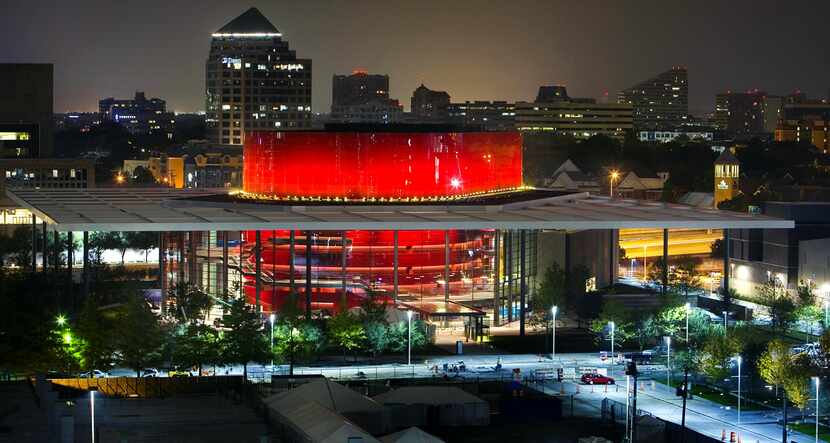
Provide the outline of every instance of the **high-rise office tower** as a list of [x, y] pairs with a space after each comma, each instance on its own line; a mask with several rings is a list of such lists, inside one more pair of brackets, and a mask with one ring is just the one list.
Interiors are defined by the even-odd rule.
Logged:
[[331, 122], [348, 123], [391, 123], [400, 120], [403, 114], [403, 110], [398, 100], [389, 99], [389, 75], [371, 74], [364, 70], [356, 70], [350, 75], [334, 75], [332, 85], [332, 102], [330, 118]]
[[776, 108], [771, 100], [767, 106], [767, 92], [755, 90], [745, 92], [729, 92], [717, 94], [715, 101], [715, 124], [717, 128], [726, 131], [732, 136], [743, 137], [764, 133], [766, 127], [772, 123], [767, 123], [768, 118], [778, 120], [778, 116], [772, 116], [779, 112], [780, 105]]
[[681, 125], [688, 117], [688, 77], [686, 67], [674, 67], [658, 75], [621, 91], [618, 95], [618, 103], [630, 104], [634, 111], [634, 126], [639, 129], [671, 129]]
[[413, 92], [411, 99], [411, 112], [414, 116], [425, 119], [447, 121], [449, 114], [448, 109], [450, 102], [450, 97], [448, 93], [444, 91], [431, 90], [422, 84]]
[[252, 130], [288, 130], [309, 128], [311, 124], [312, 63], [310, 59], [299, 59], [274, 25], [256, 8], [251, 8], [212, 34], [210, 53], [206, 63], [206, 121], [208, 137], [214, 143], [243, 145], [245, 132]]
[[334, 75], [332, 86], [332, 107], [368, 103], [378, 98], [383, 99], [389, 99], [389, 75], [370, 74], [366, 71], [357, 69], [350, 75]]
[[0, 126], [0, 158], [36, 158], [51, 157], [53, 149], [53, 64], [36, 64], [0, 63]]

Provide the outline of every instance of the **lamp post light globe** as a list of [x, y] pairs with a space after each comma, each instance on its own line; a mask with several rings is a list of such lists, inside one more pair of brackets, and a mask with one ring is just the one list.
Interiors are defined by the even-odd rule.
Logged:
[[271, 313], [269, 317], [270, 327], [270, 348], [269, 353], [270, 353], [272, 357], [271, 362], [271, 368], [273, 371], [274, 365], [273, 357], [274, 335], [274, 327], [276, 316], [274, 313]]
[[735, 358], [737, 365], [738, 374], [737, 379], [737, 383], [738, 393], [737, 397], [738, 407], [738, 423], [741, 424], [741, 372], [742, 358], [739, 354]]
[[620, 173], [616, 170], [612, 170], [610, 173], [610, 181], [609, 179], [610, 185], [610, 190], [609, 195], [612, 199], [613, 197], [613, 189], [614, 183], [618, 178]]

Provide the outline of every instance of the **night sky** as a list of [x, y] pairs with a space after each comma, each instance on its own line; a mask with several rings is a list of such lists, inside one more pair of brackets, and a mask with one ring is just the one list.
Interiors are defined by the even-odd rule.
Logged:
[[99, 97], [129, 97], [136, 89], [166, 99], [171, 110], [192, 111], [204, 109], [204, 65], [211, 33], [251, 6], [257, 6], [277, 27], [300, 57], [313, 59], [313, 111], [329, 112], [332, 75], [359, 67], [391, 76], [391, 95], [408, 107], [411, 91], [422, 82], [431, 88], [449, 91], [453, 101], [473, 99], [533, 100], [539, 84], [566, 83], [570, 95], [599, 97], [608, 90], [613, 98], [618, 90], [677, 64], [689, 68], [691, 113], [711, 112], [716, 91], [758, 88], [780, 94], [799, 89], [815, 97], [826, 98], [830, 84], [830, 54], [827, 19], [830, 15], [830, 1], [621, 1], [425, 1], [263, 1], [243, 2], [204, 0], [129, 1], [95, 0], [63, 1], [3, 0], [0, 29], [0, 62], [50, 62], [55, 64], [55, 111], [96, 110]]

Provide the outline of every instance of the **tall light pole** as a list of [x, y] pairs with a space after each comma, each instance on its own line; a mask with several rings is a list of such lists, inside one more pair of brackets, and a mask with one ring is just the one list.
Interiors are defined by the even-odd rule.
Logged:
[[610, 191], [609, 195], [612, 199], [614, 195], [613, 193], [613, 189], [614, 183], [619, 176], [619, 172], [616, 170], [612, 170], [610, 173]]
[[686, 345], [688, 348], [689, 344], [689, 319], [691, 308], [691, 306], [689, 302], [685, 303], [685, 310], [686, 316], [685, 323], [685, 339]]
[[555, 357], [555, 340], [556, 336], [555, 332], [556, 328], [556, 315], [558, 310], [558, 306], [554, 306], [551, 308], [552, 322], [552, 348], [551, 359], [552, 361]]
[[815, 442], [818, 443], [819, 441], [819, 394], [820, 380], [818, 376], [812, 378], [815, 380], [816, 392], [816, 403], [815, 424]]
[[670, 351], [671, 353], [671, 337], [667, 335], [666, 339], [667, 349], [667, 386], [669, 387], [671, 386], [670, 382], [671, 376]]
[[94, 397], [95, 389], [90, 388], [89, 395], [90, 393], [90, 405], [91, 427], [91, 443], [95, 443], [95, 406]]
[[738, 399], [737, 397], [738, 405], [738, 423], [741, 424], [741, 370], [742, 358], [739, 354], [736, 358], [738, 373], [737, 383], [738, 393]]
[[722, 311], [724, 328], [724, 332], [725, 334], [728, 327], [728, 322], [727, 318], [728, 312], [726, 311]]
[[614, 359], [614, 343], [615, 323], [611, 320], [609, 323], [611, 338], [611, 361], [613, 365]]
[[276, 315], [273, 313], [269, 315], [270, 329], [270, 348], [269, 352], [271, 355], [271, 369], [273, 372], [274, 364], [273, 356], [274, 334], [274, 327]]
[[408, 365], [411, 365], [411, 354], [412, 322], [412, 312], [410, 309], [408, 312], [407, 310], [408, 326]]

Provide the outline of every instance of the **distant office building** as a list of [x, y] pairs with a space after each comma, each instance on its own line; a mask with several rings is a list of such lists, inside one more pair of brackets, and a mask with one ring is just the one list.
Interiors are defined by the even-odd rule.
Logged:
[[403, 113], [403, 109], [399, 102], [389, 98], [389, 75], [369, 74], [363, 70], [356, 70], [350, 75], [334, 75], [332, 86], [332, 106], [328, 121], [339, 123], [392, 123], [401, 120]]
[[256, 8], [251, 8], [212, 34], [210, 53], [206, 63], [206, 121], [208, 138], [212, 143], [243, 145], [245, 131], [270, 129], [277, 130], [308, 129], [311, 125], [312, 64], [310, 59], [299, 59], [275, 26]]
[[383, 99], [389, 99], [389, 75], [371, 74], [364, 70], [356, 69], [349, 75], [334, 75], [332, 83], [332, 107], [339, 106], [368, 103], [378, 98]]
[[28, 211], [6, 196], [6, 187], [45, 188], [73, 188], [94, 187], [94, 165], [92, 161], [69, 159], [52, 159], [54, 138], [53, 91], [53, 64], [0, 64], [0, 213], [0, 224], [8, 225], [29, 224], [38, 220]]
[[[727, 92], [716, 95], [715, 112], [715, 124], [717, 128], [725, 131], [734, 137], [745, 137], [764, 133], [767, 126], [767, 118], [765, 114], [766, 92], [757, 90], [743, 92]], [[770, 113], [774, 110], [770, 106]], [[777, 118], [770, 115], [770, 119]]]
[[427, 120], [439, 120], [444, 121], [448, 118], [449, 114], [448, 110], [450, 102], [450, 97], [448, 93], [444, 91], [438, 91], [430, 90], [422, 84], [413, 92], [411, 99], [411, 114], [415, 117]]
[[96, 112], [68, 112], [70, 113], [55, 114], [55, 129], [60, 130], [76, 129], [82, 132], [88, 132], [93, 128], [100, 125], [102, 122], [102, 117], [100, 113]]
[[780, 142], [807, 142], [826, 153], [830, 151], [830, 120], [818, 117], [798, 120], [786, 120], [781, 122], [775, 131], [774, 140]]
[[661, 73], [654, 77], [623, 90], [618, 95], [618, 103], [631, 105], [633, 108], [634, 124], [637, 129], [671, 129], [682, 124], [688, 116], [688, 76], [686, 68], [680, 67], [674, 67], [669, 70]]
[[[551, 133], [570, 136], [579, 139], [586, 139], [595, 135], [603, 135], [622, 140], [626, 132], [633, 129], [633, 113], [632, 106], [628, 104], [610, 103], [596, 103], [594, 99], [578, 98], [569, 98], [563, 101], [557, 97], [554, 101], [546, 102], [516, 102], [515, 107], [516, 130], [527, 132], [538, 132]], [[562, 96], [567, 97], [567, 91], [561, 90]]]
[[467, 126], [475, 126], [487, 131], [501, 131], [514, 130], [515, 126], [515, 104], [504, 101], [466, 101], [462, 103], [450, 103], [448, 107], [448, 113], [450, 121]]
[[536, 102], [548, 102], [565, 101], [570, 100], [567, 93], [566, 87], [562, 85], [553, 85], [551, 86], [540, 86], [539, 90], [537, 94]]
[[172, 139], [175, 125], [174, 114], [166, 111], [166, 102], [159, 98], [153, 98], [147, 99], [144, 92], [138, 91], [132, 99], [118, 99], [111, 97], [99, 100], [99, 111], [103, 119], [112, 121], [120, 124], [130, 133], [134, 135], [162, 135], [168, 139]]
[[38, 158], [51, 157], [53, 150], [53, 64], [32, 64], [0, 63], [0, 158]]

